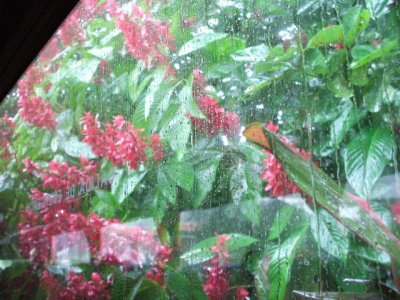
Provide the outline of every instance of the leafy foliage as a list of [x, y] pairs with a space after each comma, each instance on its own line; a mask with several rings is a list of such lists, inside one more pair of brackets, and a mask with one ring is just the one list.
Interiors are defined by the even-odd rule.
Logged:
[[[0, 125], [0, 233], [0, 297], [6, 299], [35, 297], [56, 299], [89, 298], [89, 294], [114, 299], [211, 299], [222, 290], [226, 299], [285, 299], [295, 289], [308, 289], [352, 291], [378, 290], [365, 283], [343, 283], [344, 278], [367, 278], [398, 292], [399, 275], [394, 271], [399, 264], [400, 204], [398, 190], [398, 147], [400, 120], [400, 68], [399, 49], [400, 7], [396, 1], [377, 0], [353, 1], [260, 0], [210, 1], [185, 0], [145, 1], [82, 0], [2, 103]], [[255, 120], [265, 125], [251, 126], [240, 132]], [[273, 184], [285, 186], [270, 192]]]

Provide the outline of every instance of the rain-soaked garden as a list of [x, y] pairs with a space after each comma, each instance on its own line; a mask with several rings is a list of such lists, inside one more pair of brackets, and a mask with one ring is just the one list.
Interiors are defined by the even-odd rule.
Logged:
[[400, 3], [396, 0], [82, 0], [58, 29], [0, 105], [0, 299], [98, 300], [105, 299], [236, 299], [400, 299], [400, 179], [399, 175], [400, 115]]

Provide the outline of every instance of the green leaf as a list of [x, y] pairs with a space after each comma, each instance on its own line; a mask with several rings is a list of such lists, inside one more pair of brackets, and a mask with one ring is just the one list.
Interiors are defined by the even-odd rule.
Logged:
[[389, 0], [366, 0], [365, 3], [367, 8], [370, 10], [372, 18], [379, 18], [384, 15], [390, 11], [389, 4], [393, 2]]
[[343, 22], [343, 28], [345, 39], [345, 43], [348, 47], [353, 44], [358, 36], [367, 26], [370, 19], [370, 11], [367, 9], [362, 9], [362, 6], [357, 5], [349, 9], [344, 17]]
[[177, 272], [172, 270], [168, 270], [165, 275], [166, 281], [168, 287], [173, 293], [177, 300], [188, 300], [195, 299], [202, 300], [207, 300], [207, 296], [205, 295], [202, 283], [197, 272]]
[[212, 60], [219, 64], [224, 60], [229, 59], [231, 54], [232, 54], [239, 50], [244, 49], [246, 45], [246, 41], [242, 39], [230, 37], [225, 37], [227, 38], [217, 40], [208, 44], [205, 48], [209, 54]]
[[292, 219], [293, 214], [295, 210], [294, 206], [285, 205], [277, 211], [276, 217], [275, 217], [271, 227], [269, 231], [267, 240], [270, 241], [278, 238], [282, 233], [285, 229], [288, 224]]
[[179, 101], [183, 104], [186, 110], [191, 116], [202, 119], [206, 119], [206, 118], [199, 108], [193, 97], [192, 88], [192, 84], [193, 80], [190, 80], [190, 84], [189, 85], [185, 85], [181, 90], [178, 96]]
[[327, 67], [326, 60], [324, 56], [320, 50], [314, 48], [310, 48], [305, 51], [305, 66], [306, 72], [312, 75], [324, 75], [328, 72]]
[[155, 72], [153, 79], [148, 88], [147, 91], [146, 95], [144, 99], [145, 104], [144, 111], [144, 116], [145, 120], [147, 120], [149, 116], [150, 112], [150, 107], [152, 106], [154, 99], [155, 95], [161, 84], [165, 79], [165, 72], [163, 69], [159, 69], [159, 70]]
[[348, 230], [341, 224], [335, 219], [325, 211], [318, 209], [317, 214], [318, 218], [313, 218], [311, 224], [312, 232], [316, 242], [320, 244], [321, 248], [333, 256], [344, 261], [346, 261], [349, 250], [349, 245]]
[[330, 91], [334, 93], [335, 97], [342, 98], [349, 98], [353, 96], [353, 91], [350, 84], [344, 77], [342, 74], [338, 74], [338, 75], [328, 81], [327, 86]]
[[[379, 112], [384, 101], [385, 93], [385, 88], [383, 83], [381, 80], [375, 79], [372, 84], [371, 90], [370, 90], [366, 93], [365, 94], [363, 98], [366, 108], [371, 112]], [[362, 68], [359, 68], [355, 70], [359, 70]]]
[[362, 86], [366, 85], [369, 81], [368, 73], [368, 69], [365, 65], [364, 67], [351, 70], [350, 77], [350, 82], [357, 86]]
[[105, 47], [103, 48], [93, 48], [87, 51], [87, 52], [96, 57], [100, 59], [108, 60], [112, 59], [113, 47]]
[[96, 156], [92, 151], [91, 146], [87, 145], [87, 144], [80, 141], [79, 141], [78, 137], [74, 136], [69, 137], [69, 138], [59, 141], [62, 144], [58, 146], [67, 154], [72, 157], [79, 158], [84, 157], [88, 159], [92, 159], [96, 158]]
[[357, 61], [370, 54], [376, 50], [376, 47], [369, 45], [356, 45], [351, 49], [351, 53], [353, 60]]
[[264, 44], [262, 44], [255, 46], [251, 47], [241, 50], [237, 51], [233, 54], [231, 54], [231, 58], [236, 61], [239, 62], [256, 62], [264, 60], [267, 56], [269, 52], [269, 48]]
[[190, 53], [203, 48], [210, 43], [224, 38], [228, 35], [224, 33], [218, 33], [212, 32], [210, 33], [204, 33], [197, 36], [183, 45], [179, 51], [178, 54], [180, 56], [186, 55]]
[[144, 177], [146, 175], [147, 171], [131, 171], [131, 170], [121, 178], [118, 183], [118, 187], [113, 190], [112, 193], [113, 194], [117, 197], [119, 203], [122, 203], [134, 190], [138, 184]]
[[216, 178], [218, 168], [223, 155], [222, 153], [217, 153], [212, 159], [202, 162], [195, 167], [194, 189], [193, 190], [194, 195], [193, 204], [193, 208], [198, 208], [201, 204], [207, 195], [212, 189]]
[[245, 170], [245, 166], [243, 162], [239, 162], [234, 168], [232, 176], [230, 182], [230, 186], [231, 196], [234, 203], [237, 204], [243, 199], [245, 195], [248, 190], [248, 186], [246, 178]]
[[176, 161], [176, 160], [163, 164], [162, 168], [169, 178], [179, 186], [188, 191], [191, 191], [193, 186], [194, 180], [194, 170], [193, 166], [190, 162], [186, 161]]
[[358, 195], [365, 198], [369, 198], [374, 185], [381, 175], [385, 167], [392, 158], [392, 154], [394, 142], [390, 130], [382, 127], [375, 127], [371, 128], [365, 128], [358, 136], [354, 138], [352, 142], [345, 147], [343, 154], [346, 176], [350, 184]]
[[[212, 237], [198, 243], [190, 250], [181, 255], [181, 259], [190, 264], [197, 264], [208, 260], [214, 257], [215, 253], [211, 251], [211, 247], [217, 243], [217, 237]], [[230, 253], [239, 249], [244, 248], [258, 241], [258, 239], [246, 235], [234, 233], [232, 234], [223, 234], [231, 236], [228, 240], [227, 247]]]
[[351, 250], [353, 254], [367, 260], [372, 261], [376, 263], [386, 265], [390, 264], [390, 258], [388, 254], [378, 249], [377, 249], [372, 246], [356, 240], [351, 245]]
[[315, 48], [333, 43], [342, 42], [343, 40], [343, 31], [341, 26], [339, 25], [335, 25], [328, 27], [324, 28], [317, 33], [311, 38], [307, 48]]
[[332, 124], [330, 130], [330, 141], [334, 147], [339, 147], [340, 144], [349, 131], [351, 129], [352, 129], [359, 119], [365, 116], [365, 113], [361, 111], [357, 111], [352, 102], [348, 100], [344, 100], [341, 104], [341, 112], [339, 116]]
[[177, 190], [176, 184], [175, 181], [171, 180], [165, 172], [164, 170], [160, 168], [157, 173], [157, 177], [158, 183], [157, 187], [160, 193], [172, 204], [176, 204]]
[[260, 193], [254, 190], [250, 190], [246, 193], [245, 197], [245, 201], [241, 201], [239, 207], [241, 212], [245, 218], [253, 224], [258, 226], [261, 222], [262, 214], [262, 210], [263, 206]]
[[[268, 299], [276, 299], [281, 300], [285, 299], [286, 289], [290, 279], [290, 270], [294, 260], [296, 252], [304, 239], [308, 228], [308, 226], [303, 226], [288, 238], [281, 244], [271, 246], [267, 248], [266, 255], [269, 259], [268, 266], [268, 287]], [[260, 268], [264, 267], [261, 263]]]
[[102, 190], [96, 190], [96, 196], [98, 196], [91, 199], [92, 205], [92, 210], [98, 214], [103, 217], [110, 218], [114, 217], [116, 212], [120, 207], [117, 198], [109, 192]]
[[394, 54], [394, 50], [393, 52], [391, 51], [398, 47], [398, 40], [392, 40], [394, 41], [389, 41], [387, 42], [383, 45], [377, 48], [375, 51], [368, 53], [365, 51], [363, 56], [361, 57], [360, 58], [361, 52], [360, 54], [359, 49], [356, 49], [356, 56], [359, 55], [358, 59], [357, 59], [351, 63], [350, 68], [351, 69], [356, 69], [365, 65], [375, 60], [387, 55]]
[[113, 278], [113, 283], [111, 291], [110, 300], [130, 300], [134, 298], [134, 295], [137, 289], [141, 286], [142, 282], [141, 280], [137, 283], [136, 277], [128, 273], [124, 273], [118, 269], [114, 267]]
[[165, 289], [163, 288], [157, 283], [151, 280], [145, 279], [141, 285], [139, 292], [137, 294], [137, 299], [151, 299], [164, 300], [168, 299], [167, 294]]
[[185, 152], [186, 148], [191, 132], [191, 123], [189, 118], [185, 116], [185, 111], [183, 106], [176, 108], [171, 106], [170, 109], [165, 112], [165, 117], [170, 117], [161, 128], [160, 133], [162, 139], [169, 143], [172, 149], [178, 152]]

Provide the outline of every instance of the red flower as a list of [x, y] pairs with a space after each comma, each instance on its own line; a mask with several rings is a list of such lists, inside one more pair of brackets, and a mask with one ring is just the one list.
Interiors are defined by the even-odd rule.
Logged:
[[209, 274], [207, 279], [204, 285], [204, 290], [209, 300], [217, 300], [226, 299], [229, 290], [230, 284], [229, 275], [223, 267], [217, 266], [213, 266], [208, 269]]
[[58, 31], [58, 36], [63, 45], [67, 47], [72, 45], [74, 43], [83, 43], [85, 40], [85, 32], [81, 26], [82, 19], [80, 14], [83, 12], [83, 9], [79, 4], [65, 20], [60, 27]]
[[246, 288], [242, 287], [238, 287], [235, 292], [235, 300], [243, 300], [247, 299], [247, 298], [250, 294]]
[[7, 159], [11, 158], [10, 143], [10, 141], [14, 133], [15, 124], [11, 118], [10, 119], [6, 113], [0, 120], [0, 159]]
[[[140, 129], [135, 129], [133, 124], [124, 120], [123, 116], [115, 116], [113, 124], [107, 123], [105, 126], [105, 130], [102, 130], [98, 122], [89, 111], [82, 119], [83, 127], [82, 135], [84, 136], [83, 141], [91, 146], [93, 151], [96, 155], [105, 157], [112, 161], [115, 166], [121, 166], [127, 163], [131, 169], [136, 169], [139, 163], [145, 162], [147, 158], [145, 150], [149, 145], [146, 143], [146, 139], [138, 134], [143, 131]], [[156, 145], [151, 146], [156, 146], [158, 151], [154, 159], [161, 159], [161, 148], [160, 144]]]
[[391, 210], [395, 221], [396, 221], [396, 223], [400, 224], [400, 200], [398, 200], [397, 203], [396, 203], [391, 206]]
[[156, 260], [156, 266], [146, 273], [147, 278], [157, 282], [164, 287], [165, 283], [165, 266], [167, 262], [171, 260], [173, 249], [174, 248], [171, 248], [167, 245], [162, 245], [157, 255]]
[[229, 290], [230, 284], [230, 277], [227, 271], [224, 266], [229, 258], [229, 254], [227, 250], [227, 242], [231, 236], [228, 235], [217, 235], [217, 240], [216, 244], [210, 250], [216, 254], [211, 260], [211, 267], [207, 268], [208, 276], [204, 285], [204, 290], [206, 294], [210, 300], [220, 300], [226, 298]]
[[195, 127], [208, 136], [214, 136], [221, 130], [227, 135], [235, 135], [239, 133], [240, 127], [240, 120], [238, 115], [232, 112], [226, 112], [224, 108], [220, 107], [217, 103], [217, 100], [209, 96], [205, 92], [205, 79], [198, 68], [193, 71], [194, 78], [193, 89], [193, 96], [204, 115], [205, 115], [206, 119], [202, 119], [191, 116], [189, 116]]
[[[275, 155], [270, 152], [266, 150], [263, 150], [268, 157], [268, 158], [264, 160], [264, 166], [261, 178], [267, 181], [267, 185], [265, 187], [265, 191], [268, 191], [271, 197], [277, 197], [299, 192], [300, 190], [289, 178], [282, 166], [275, 156]], [[280, 140], [289, 146], [292, 150], [294, 152], [301, 156], [304, 159], [309, 161], [311, 158], [311, 154], [304, 150], [298, 148], [285, 137], [281, 135]], [[278, 131], [279, 127], [270, 121], [265, 125], [266, 129], [276, 134]]]
[[92, 300], [109, 299], [110, 295], [109, 289], [110, 285], [107, 281], [102, 279], [98, 273], [92, 273], [90, 281], [84, 281], [83, 275], [71, 272], [64, 277], [67, 282], [66, 287], [62, 284], [46, 270], [41, 277], [41, 285], [48, 293], [48, 299], [73, 300], [90, 299]]
[[185, 28], [193, 26], [195, 24], [196, 20], [195, 18], [186, 18], [188, 19], [183, 19], [182, 22], [182, 28]]
[[161, 142], [160, 136], [157, 134], [152, 134], [150, 137], [150, 145], [153, 152], [153, 156], [155, 161], [158, 161], [164, 159], [166, 155], [165, 154], [163, 150], [163, 146]]
[[48, 168], [39, 169], [38, 165], [33, 162], [28, 158], [23, 161], [25, 166], [24, 171], [28, 173], [32, 173], [37, 176], [40, 177], [43, 182], [43, 188], [49, 188], [55, 191], [64, 191], [73, 185], [85, 184], [92, 178], [97, 178], [97, 167], [93, 161], [88, 161], [84, 158], [81, 158], [82, 169], [75, 166], [70, 166], [66, 163], [62, 164], [56, 161], [50, 161], [48, 164]]
[[265, 150], [264, 149], [264, 153], [268, 155], [268, 158], [264, 162], [264, 168], [262, 173], [261, 178], [267, 181], [267, 185], [265, 187], [265, 191], [269, 191], [270, 197], [278, 197], [297, 192], [299, 192], [299, 188], [290, 181], [282, 166], [273, 154]]
[[138, 60], [144, 62], [146, 66], [156, 63], [168, 64], [168, 59], [165, 53], [166, 50], [175, 50], [174, 40], [171, 35], [168, 24], [165, 22], [157, 20], [149, 13], [145, 12], [138, 6], [134, 4], [132, 6], [132, 15], [119, 11], [115, 0], [108, 4], [109, 11], [113, 16], [118, 27], [122, 32], [124, 36], [126, 45], [130, 54]]
[[24, 121], [33, 125], [40, 128], [54, 129], [57, 125], [55, 118], [53, 109], [51, 107], [49, 102], [38, 97], [29, 98], [21, 96], [18, 102], [18, 107], [20, 108], [19, 113], [21, 117]]
[[50, 40], [46, 45], [43, 50], [39, 53], [39, 61], [48, 63], [52, 61], [52, 60], [60, 51], [60, 49], [58, 43], [58, 39], [55, 37], [54, 37], [50, 39]]
[[18, 84], [18, 92], [19, 96], [23, 99], [31, 98], [34, 94], [34, 86], [40, 84], [42, 80], [43, 76], [42, 70], [36, 67], [29, 67], [25, 73], [25, 75], [24, 79], [19, 80], [17, 84]]

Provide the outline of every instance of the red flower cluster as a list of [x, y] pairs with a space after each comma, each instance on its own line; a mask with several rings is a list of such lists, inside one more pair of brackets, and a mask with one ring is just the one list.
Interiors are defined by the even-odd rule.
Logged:
[[125, 12], [120, 11], [115, 1], [111, 0], [108, 4], [109, 11], [113, 16], [117, 26], [122, 32], [124, 36], [126, 45], [130, 54], [138, 60], [144, 62], [147, 66], [156, 63], [168, 64], [168, 59], [165, 53], [166, 49], [175, 50], [174, 40], [171, 35], [168, 23], [156, 19], [149, 13], [143, 11], [140, 7], [135, 4], [132, 5], [132, 16]]
[[40, 128], [54, 129], [57, 125], [55, 118], [53, 109], [51, 107], [50, 103], [46, 100], [42, 99], [38, 97], [29, 98], [21, 97], [18, 102], [18, 106], [20, 109], [19, 113], [21, 117], [24, 121], [33, 125]]
[[[264, 166], [261, 178], [267, 181], [267, 185], [265, 187], [265, 191], [269, 191], [271, 197], [277, 197], [282, 196], [293, 193], [299, 192], [300, 190], [295, 184], [291, 182], [279, 161], [276, 158], [272, 153], [266, 150], [262, 150], [269, 156], [264, 162]], [[297, 148], [294, 144], [289, 141], [285, 136], [280, 137], [281, 141], [288, 145], [292, 150], [306, 160], [312, 159], [310, 153], [302, 149]], [[266, 129], [274, 133], [278, 133], [278, 126], [274, 124], [270, 121], [266, 126]]]
[[[127, 163], [131, 169], [136, 169], [139, 163], [145, 162], [147, 158], [145, 150], [149, 145], [146, 141], [146, 138], [139, 135], [142, 129], [135, 129], [133, 125], [129, 122], [124, 120], [123, 116], [115, 116], [113, 124], [107, 123], [104, 130], [100, 128], [100, 124], [97, 119], [89, 112], [82, 118], [83, 128], [83, 141], [91, 146], [94, 153], [101, 157], [105, 157], [112, 161], [115, 166], [121, 166]], [[154, 153], [154, 159], [159, 160], [165, 157], [160, 140], [159, 135], [152, 135], [150, 140], [150, 145]]]
[[219, 106], [215, 98], [213, 98], [206, 94], [205, 89], [205, 79], [200, 70], [194, 70], [193, 96], [197, 103], [200, 109], [206, 117], [206, 119], [202, 119], [190, 116], [190, 118], [195, 127], [208, 136], [214, 136], [222, 129], [225, 135], [237, 135], [240, 129], [239, 116], [232, 112], [226, 112], [224, 108]]
[[162, 245], [157, 255], [156, 260], [156, 266], [146, 273], [147, 277], [147, 278], [157, 282], [161, 285], [163, 286], [165, 283], [165, 279], [164, 275], [165, 271], [165, 266], [167, 262], [171, 260], [172, 252], [173, 252], [173, 248], [171, 248], [167, 245]]
[[85, 281], [82, 274], [78, 274], [73, 271], [65, 276], [66, 286], [62, 284], [59, 280], [47, 271], [45, 271], [41, 278], [41, 285], [48, 293], [48, 300], [79, 300], [83, 299], [94, 300], [108, 300], [110, 297], [110, 291], [109, 289], [110, 285], [107, 281], [102, 279], [100, 275], [96, 272], [92, 273], [90, 281]]
[[10, 119], [6, 113], [0, 120], [0, 159], [8, 159], [11, 157], [10, 146], [10, 140], [12, 137], [14, 133], [15, 124], [11, 118]]
[[93, 161], [89, 161], [82, 157], [81, 159], [82, 169], [75, 166], [70, 166], [66, 163], [62, 164], [56, 161], [50, 161], [48, 164], [48, 168], [39, 168], [39, 166], [28, 158], [23, 161], [25, 166], [24, 171], [28, 173], [32, 173], [40, 177], [43, 182], [43, 188], [49, 188], [55, 191], [64, 191], [73, 185], [85, 184], [92, 178], [97, 177], [97, 167]]
[[98, 242], [101, 228], [115, 221], [109, 221], [99, 218], [97, 215], [93, 214], [88, 218], [79, 213], [71, 213], [71, 206], [76, 204], [76, 200], [69, 200], [50, 207], [45, 208], [38, 212], [30, 211], [27, 207], [20, 215], [20, 221], [18, 225], [19, 231], [19, 237], [20, 249], [22, 256], [31, 260], [34, 265], [38, 266], [49, 261], [51, 252], [52, 238], [64, 233], [69, 233], [83, 232], [85, 235], [75, 235], [80, 239], [89, 239], [89, 249], [94, 256], [98, 251]]
[[163, 146], [161, 142], [160, 136], [157, 134], [152, 134], [150, 137], [150, 145], [154, 156], [153, 157], [155, 161], [163, 160], [165, 157], [166, 156], [163, 150]]
[[207, 268], [208, 273], [208, 277], [204, 285], [204, 290], [206, 294], [210, 300], [217, 300], [226, 299], [229, 290], [230, 284], [230, 277], [225, 268], [224, 267], [229, 257], [229, 254], [227, 250], [227, 242], [231, 236], [225, 235], [217, 235], [217, 243], [210, 249], [216, 254], [211, 260], [211, 267]]

